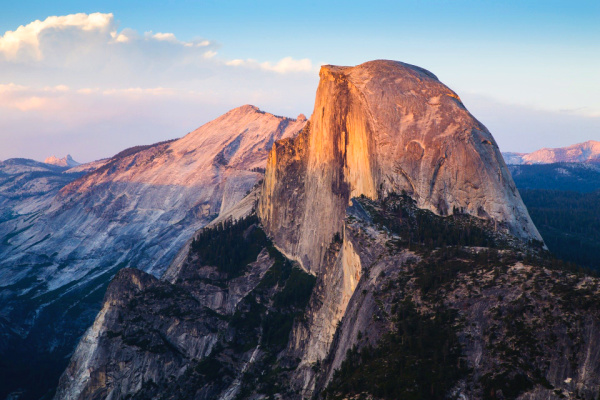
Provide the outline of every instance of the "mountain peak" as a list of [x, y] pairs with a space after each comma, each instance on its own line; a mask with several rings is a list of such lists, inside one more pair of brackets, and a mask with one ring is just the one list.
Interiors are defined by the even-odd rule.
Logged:
[[457, 95], [427, 70], [397, 61], [377, 60], [351, 67], [325, 65], [321, 69], [314, 109], [308, 129], [291, 141], [274, 146], [269, 159], [263, 192], [259, 206], [259, 214], [267, 231], [290, 257], [301, 260], [303, 267], [312, 272], [319, 271], [325, 252], [324, 243], [329, 243], [341, 227], [351, 198], [363, 196], [376, 199], [391, 193], [407, 193], [415, 200], [419, 208], [430, 210], [439, 215], [448, 215], [457, 211], [496, 222], [515, 236], [524, 239], [542, 240], [527, 212], [491, 133], [468, 112]]
[[600, 163], [600, 141], [588, 140], [588, 141], [559, 148], [543, 148], [530, 153], [511, 153], [509, 152], [503, 153], [505, 159], [508, 164], [545, 164], [561, 162], [573, 162], [596, 163]]
[[54, 155], [53, 155], [49, 157], [44, 160], [44, 163], [63, 167], [74, 167], [82, 164], [74, 160], [70, 154], [67, 154], [64, 158], [59, 158]]
[[256, 106], [249, 104], [247, 104], [233, 109], [229, 112], [234, 111], [238, 111], [246, 113], [253, 113], [258, 112], [262, 113], [262, 111]]
[[421, 79], [432, 80], [438, 81], [437, 76], [425, 69], [414, 65], [398, 61], [388, 60], [374, 60], [355, 66], [346, 66], [322, 65], [320, 75], [335, 74], [341, 74], [352, 75], [356, 81], [360, 76], [364, 79], [370, 79], [377, 76], [382, 77], [388, 75], [403, 75], [410, 76]]

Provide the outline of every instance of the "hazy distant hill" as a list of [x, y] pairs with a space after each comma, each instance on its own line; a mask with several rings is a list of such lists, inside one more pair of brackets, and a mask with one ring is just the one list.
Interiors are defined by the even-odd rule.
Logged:
[[600, 165], [591, 163], [555, 163], [551, 164], [509, 165], [509, 169], [532, 218], [550, 250], [561, 259], [594, 269], [600, 270]]
[[553, 163], [551, 164], [515, 165], [509, 165], [509, 169], [518, 188], [562, 190], [582, 192], [591, 192], [600, 189], [600, 164], [588, 163]]
[[507, 164], [544, 164], [562, 162], [585, 162], [600, 163], [600, 141], [589, 140], [585, 142], [561, 148], [545, 148], [529, 153], [523, 153], [505, 152], [503, 155]]
[[63, 158], [59, 158], [53, 155], [45, 159], [44, 162], [45, 163], [58, 166], [67, 167], [75, 167], [80, 165], [82, 164], [74, 160], [70, 154], [69, 154]]

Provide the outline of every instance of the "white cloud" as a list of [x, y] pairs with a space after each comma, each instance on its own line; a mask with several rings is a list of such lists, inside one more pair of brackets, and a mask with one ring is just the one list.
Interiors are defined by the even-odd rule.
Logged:
[[56, 102], [51, 101], [54, 95], [63, 93], [69, 90], [66, 86], [62, 85], [54, 87], [45, 87], [37, 90], [23, 85], [7, 84], [0, 84], [0, 108], [16, 110], [23, 112], [37, 110], [56, 111]]
[[282, 74], [292, 72], [309, 72], [313, 71], [313, 67], [311, 61], [306, 58], [298, 60], [295, 60], [291, 57], [285, 57], [279, 61], [274, 65], [269, 62], [264, 62], [260, 64], [263, 69], [277, 72]]
[[253, 60], [247, 60], [247, 61], [240, 59], [235, 59], [226, 62], [226, 65], [231, 66], [241, 66], [246, 64], [246, 63], [250, 61], [255, 61]]
[[161, 32], [151, 35], [154, 39], [167, 41], [171, 41], [175, 42], [177, 40], [174, 34], [172, 33], [160, 33]]
[[163, 32], [153, 33], [148, 31], [142, 36], [138, 35], [134, 30], [126, 29], [119, 31], [112, 13], [98, 13], [88, 14], [81, 13], [62, 16], [51, 16], [42, 21], [38, 20], [19, 27], [14, 31], [7, 31], [0, 38], [0, 56], [4, 56], [4, 61], [15, 62], [37, 62], [53, 60], [66, 61], [77, 64], [82, 56], [106, 53], [118, 53], [121, 49], [110, 49], [109, 45], [118, 46], [133, 46], [139, 51], [152, 42], [168, 42], [176, 47], [196, 48], [214, 46], [213, 42], [203, 39], [186, 42], [178, 40], [173, 33]]
[[57, 86], [47, 88], [50, 90], [54, 90], [60, 92], [65, 92], [69, 91], [69, 87], [65, 85], [55, 85]]
[[112, 31], [110, 34], [114, 41], [118, 43], [124, 43], [129, 42], [132, 38], [125, 32], [117, 33], [117, 31]]
[[32, 56], [36, 59], [41, 59], [43, 55], [40, 45], [40, 39], [45, 31], [53, 30], [58, 31], [70, 28], [75, 28], [84, 31], [90, 31], [107, 32], [113, 28], [113, 14], [103, 14], [99, 13], [87, 14], [80, 13], [63, 16], [53, 16], [49, 17], [43, 21], [37, 20], [26, 25], [18, 27], [15, 31], [7, 31], [0, 39], [0, 50], [9, 60], [14, 60], [20, 57], [28, 56]]
[[[0, 35], [0, 68], [4, 85], [0, 83], [0, 142], [7, 144], [0, 147], [0, 159], [11, 157], [30, 157], [43, 160], [50, 152], [63, 153], [60, 146], [77, 143], [78, 148], [70, 148], [68, 152], [80, 155], [79, 159], [88, 160], [112, 155], [127, 146], [154, 142], [178, 136], [237, 106], [250, 103], [277, 114], [294, 116], [300, 113], [310, 113], [318, 78], [317, 73], [308, 73], [313, 66], [309, 59], [299, 60], [287, 57], [275, 62], [251, 60], [227, 60], [219, 56], [217, 43], [207, 39], [181, 40], [169, 32], [147, 32], [140, 34], [134, 30], [117, 26], [113, 15], [96, 13], [49, 17], [42, 21], [35, 21]], [[296, 93], [290, 100], [289, 93]]]
[[13, 83], [9, 83], [7, 84], [0, 84], [0, 95], [5, 94], [3, 93], [18, 91], [27, 89], [27, 87], [22, 85], [18, 85]]
[[12, 84], [0, 84], [0, 108], [18, 110], [24, 112], [34, 111], [49, 113], [57, 117], [56, 112], [60, 113], [65, 119], [69, 119], [73, 110], [80, 108], [77, 103], [85, 103], [94, 96], [98, 99], [102, 97], [106, 99], [113, 99], [118, 98], [132, 100], [151, 97], [173, 97], [186, 98], [197, 97], [203, 95], [198, 92], [187, 90], [177, 90], [163, 87], [145, 88], [138, 87], [105, 89], [95, 88], [82, 88], [74, 90], [65, 85], [40, 88]]
[[105, 95], [116, 96], [142, 96], [146, 95], [151, 96], [172, 96], [178, 94], [179, 91], [173, 89], [167, 88], [158, 87], [154, 88], [145, 88], [135, 87], [137, 88], [115, 89], [107, 89], [100, 92]]
[[[14, 31], [7, 31], [0, 38], [0, 64], [5, 82], [23, 83], [36, 87], [63, 85], [82, 88], [88, 87], [123, 88], [132, 86], [147, 87], [187, 87], [192, 82], [213, 85], [215, 81], [227, 82], [225, 75], [241, 76], [247, 74], [252, 75], [260, 72], [272, 74], [260, 75], [262, 80], [276, 75], [305, 74], [316, 78], [316, 71], [311, 60], [286, 57], [274, 62], [250, 59], [237, 59], [229, 60], [218, 57], [218, 43], [207, 39], [179, 40], [173, 32], [146, 32], [141, 35], [131, 29], [118, 27], [112, 14], [93, 13], [53, 16], [21, 26]], [[238, 67], [238, 72], [224, 66]]]
[[266, 71], [276, 72], [280, 74], [295, 73], [312, 72], [316, 71], [312, 64], [311, 60], [307, 58], [297, 60], [290, 57], [286, 57], [273, 64], [270, 62], [259, 62], [253, 59], [235, 59], [226, 62], [226, 65], [231, 66], [240, 67], [259, 68]]

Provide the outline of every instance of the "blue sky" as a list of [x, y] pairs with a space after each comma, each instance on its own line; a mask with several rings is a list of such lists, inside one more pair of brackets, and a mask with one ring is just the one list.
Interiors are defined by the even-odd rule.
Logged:
[[[51, 153], [70, 154], [83, 161], [109, 156], [125, 147], [178, 137], [235, 106], [250, 103], [277, 114], [293, 116], [311, 113], [321, 63], [353, 65], [376, 58], [396, 59], [427, 68], [458, 93], [472, 113], [488, 127], [504, 151], [530, 151], [542, 147], [557, 147], [591, 139], [600, 140], [600, 1], [520, 1], [412, 0], [408, 1], [332, 2], [147, 1], [141, 2], [20, 1], [4, 6], [0, 19], [0, 95], [0, 138], [5, 144], [0, 149], [0, 159], [19, 156], [42, 159]], [[65, 17], [84, 12], [84, 17]], [[26, 28], [11, 36], [21, 26]]]

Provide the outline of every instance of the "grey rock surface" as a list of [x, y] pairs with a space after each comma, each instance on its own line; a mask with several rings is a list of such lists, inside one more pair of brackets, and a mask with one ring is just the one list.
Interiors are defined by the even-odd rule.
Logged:
[[421, 207], [446, 216], [458, 210], [481, 218], [495, 220], [500, 227], [525, 240], [541, 238], [529, 216], [494, 139], [487, 129], [468, 112], [457, 95], [426, 70], [400, 62], [379, 60], [365, 63], [355, 67], [322, 66], [313, 114], [306, 132], [295, 139], [276, 144], [270, 154], [259, 213], [268, 232], [275, 238], [275, 242], [289, 257], [300, 260], [306, 270], [318, 274], [328, 244], [335, 233], [340, 231], [345, 210], [350, 198], [363, 194], [375, 199], [386, 193], [407, 191]]
[[[405, 375], [386, 373], [400, 363], [391, 350], [378, 355], [380, 375], [361, 364], [347, 364], [348, 356], [383, 345], [391, 340], [397, 348], [405, 337], [393, 337], [404, 322], [396, 309], [410, 303], [417, 321], [426, 325], [433, 321], [456, 339], [456, 348], [439, 350], [443, 356], [459, 348], [459, 357], [448, 365], [442, 356], [434, 359], [441, 369], [462, 371], [446, 394], [456, 398], [596, 398], [600, 385], [600, 354], [597, 349], [600, 319], [600, 280], [568, 271], [546, 258], [542, 241], [522, 202], [492, 136], [464, 107], [457, 96], [424, 69], [397, 62], [374, 61], [353, 68], [323, 66], [312, 120], [296, 137], [277, 141], [269, 154], [264, 182], [238, 204], [227, 207], [219, 222], [251, 215], [255, 204], [259, 220], [224, 247], [210, 242], [202, 230], [183, 247], [158, 285], [186, 293], [197, 302], [193, 312], [208, 312], [206, 342], [219, 338], [211, 346], [170, 339], [187, 358], [183, 363], [173, 362], [173, 349], [162, 355], [151, 354], [138, 343], [147, 333], [171, 327], [186, 303], [179, 295], [162, 297], [157, 315], [146, 319], [147, 311], [115, 305], [107, 294], [103, 311], [80, 345], [61, 381], [57, 398], [114, 398], [265, 399], [367, 398], [378, 398], [364, 387], [403, 382]], [[198, 246], [219, 251], [215, 260], [227, 259], [237, 244], [261, 229], [271, 236], [253, 262], [243, 266], [243, 274], [227, 275], [198, 256]], [[134, 277], [128, 277], [122, 294], [114, 293], [136, 303], [149, 301], [147, 291], [137, 292]], [[112, 331], [119, 314], [134, 335], [128, 343]], [[348, 384], [356, 377], [370, 377], [362, 386]], [[403, 383], [412, 391], [417, 385], [409, 380]], [[441, 309], [448, 320], [435, 320]], [[407, 338], [418, 347], [420, 336]], [[428, 376], [432, 371], [419, 371], [419, 376]], [[419, 359], [411, 367], [421, 369]]]
[[[254, 329], [251, 322], [246, 326], [239, 326], [246, 319], [244, 315], [254, 308], [267, 306], [284, 289], [277, 284], [272, 288], [275, 260], [264, 246], [254, 261], [250, 263], [241, 275], [229, 275], [215, 266], [207, 265], [191, 249], [185, 260], [161, 280], [138, 270], [124, 269], [113, 279], [105, 297], [103, 309], [80, 342], [68, 368], [63, 375], [56, 395], [56, 399], [157, 398], [233, 399], [240, 392], [243, 373], [256, 361], [264, 358], [265, 350], [260, 345], [263, 333]], [[260, 228], [252, 224], [246, 233]], [[235, 345], [231, 342], [240, 341], [244, 346]], [[260, 319], [269, 315], [261, 313]]]
[[[598, 350], [600, 314], [600, 281], [595, 278], [518, 260], [520, 252], [527, 249], [509, 235], [491, 230], [492, 225], [464, 215], [442, 218], [430, 213], [429, 217], [472, 229], [483, 228], [499, 242], [514, 241], [505, 249], [468, 246], [431, 250], [398, 245], [402, 237], [386, 226], [396, 209], [393, 203], [354, 198], [344, 220], [344, 238], [329, 245], [324, 264], [332, 275], [320, 275], [303, 312], [296, 311], [293, 326], [275, 352], [262, 339], [266, 328], [279, 329], [268, 317], [277, 311], [269, 307], [282, 292], [281, 287], [257, 295], [274, 272], [275, 262], [264, 249], [242, 276], [228, 277], [214, 267], [207, 266], [191, 252], [181, 267], [170, 272], [169, 280], [158, 280], [137, 270], [123, 270], [112, 283], [94, 326], [86, 333], [62, 379], [56, 399], [111, 398], [264, 399], [273, 394], [283, 399], [319, 399], [329, 386], [336, 383], [336, 370], [343, 366], [350, 352], [376, 347], [402, 322], [394, 313], [399, 304], [412, 303], [423, 320], [428, 321], [442, 308], [456, 316], [449, 326], [460, 342], [461, 360], [469, 367], [451, 389], [453, 398], [486, 399], [492, 389], [498, 398], [541, 399], [576, 398], [595, 399], [600, 383], [600, 354]], [[357, 374], [371, 377], [372, 372], [359, 366]], [[409, 214], [423, 211], [405, 202]], [[252, 344], [240, 347], [237, 341], [242, 336]], [[408, 216], [403, 223], [415, 223]], [[257, 317], [263, 328], [256, 329]], [[402, 375], [387, 379], [402, 380]]]
[[38, 354], [52, 352], [58, 361], [71, 352], [80, 336], [93, 320], [100, 307], [103, 294], [110, 280], [118, 270], [126, 267], [137, 268], [158, 276], [162, 275], [178, 252], [194, 233], [221, 214], [227, 214], [262, 179], [268, 152], [275, 141], [295, 135], [307, 123], [303, 117], [298, 120], [275, 116], [249, 105], [232, 110], [180, 139], [125, 150], [110, 159], [70, 168], [30, 161], [18, 163], [9, 160], [0, 164], [0, 201], [3, 213], [0, 217], [0, 315], [10, 327], [10, 332], [18, 332]]

